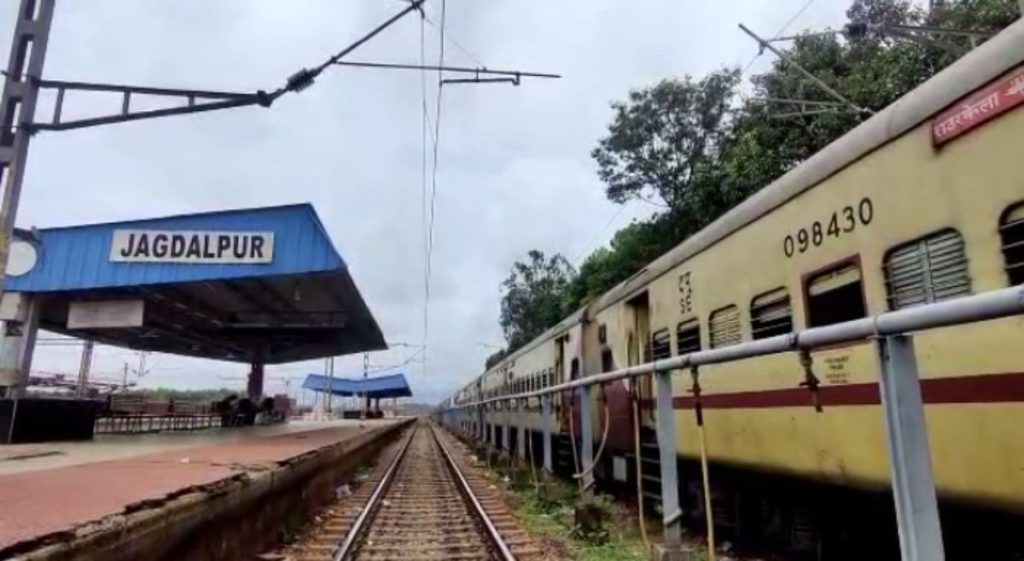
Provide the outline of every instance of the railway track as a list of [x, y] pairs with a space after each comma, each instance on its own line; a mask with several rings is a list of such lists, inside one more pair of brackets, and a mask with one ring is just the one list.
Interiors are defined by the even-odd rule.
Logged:
[[475, 467], [471, 466], [462, 445], [429, 422], [420, 420], [410, 430], [410, 434], [386, 450], [365, 484], [335, 508], [314, 535], [295, 548], [289, 558], [303, 561], [378, 560], [408, 559], [457, 561], [466, 560], [536, 560], [545, 558], [543, 552], [520, 530], [493, 487]]

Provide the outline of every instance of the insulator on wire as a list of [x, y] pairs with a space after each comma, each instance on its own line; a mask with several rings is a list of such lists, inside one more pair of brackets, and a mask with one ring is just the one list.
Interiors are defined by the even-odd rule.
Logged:
[[286, 87], [289, 91], [300, 92], [311, 86], [314, 82], [315, 75], [309, 68], [303, 68], [288, 78]]

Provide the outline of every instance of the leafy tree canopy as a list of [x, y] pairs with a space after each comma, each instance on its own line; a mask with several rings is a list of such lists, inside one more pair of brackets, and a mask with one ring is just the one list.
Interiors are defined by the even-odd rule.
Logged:
[[564, 294], [569, 283], [575, 274], [573, 267], [564, 257], [557, 254], [548, 258], [542, 251], [531, 250], [525, 260], [514, 262], [510, 276], [502, 284], [504, 292], [501, 303], [500, 323], [511, 352], [520, 347], [560, 320], [562, 316]]

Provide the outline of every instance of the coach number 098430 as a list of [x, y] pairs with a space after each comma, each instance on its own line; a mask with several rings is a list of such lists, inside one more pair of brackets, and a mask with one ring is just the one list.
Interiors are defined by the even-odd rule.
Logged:
[[873, 219], [873, 204], [870, 198], [864, 197], [856, 206], [845, 206], [840, 210], [833, 212], [829, 220], [817, 221], [786, 236], [783, 244], [786, 257], [791, 257], [797, 252], [804, 253], [811, 247], [819, 247], [829, 238], [838, 238], [844, 234], [853, 233], [858, 225], [865, 226], [869, 225]]

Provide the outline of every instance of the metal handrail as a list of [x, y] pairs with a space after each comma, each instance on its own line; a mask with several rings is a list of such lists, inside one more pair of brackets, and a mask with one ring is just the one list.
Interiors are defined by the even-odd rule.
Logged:
[[417, 431], [419, 430], [419, 426], [414, 426], [412, 432], [405, 442], [379, 482], [365, 505], [354, 522], [341, 545], [333, 556], [333, 561], [344, 561], [350, 555], [359, 535], [363, 530], [366, 523], [369, 519], [370, 514], [376, 507], [384, 493], [390, 485], [393, 476], [405, 455], [408, 448]]
[[808, 350], [818, 347], [867, 340], [879, 337], [1007, 317], [1024, 313], [1024, 285], [883, 313], [878, 315], [714, 349], [700, 351], [585, 377], [542, 389], [447, 406], [439, 411], [456, 410], [555, 394], [569, 390], [665, 371], [721, 363], [791, 351]]
[[436, 429], [430, 424], [431, 432], [444, 457], [449, 468], [459, 484], [462, 494], [472, 505], [476, 515], [482, 522], [492, 542], [497, 549], [502, 561], [512, 561], [516, 559], [479, 501], [462, 472], [437, 434]]

